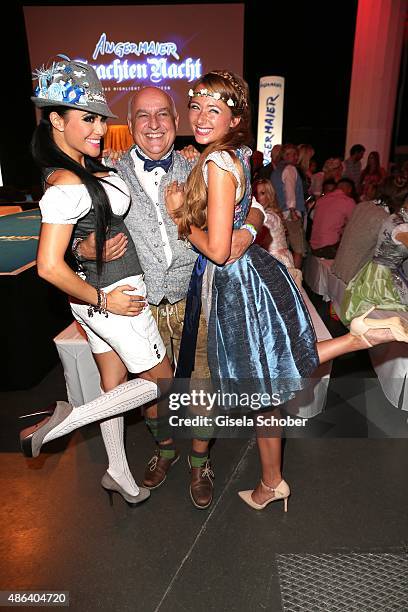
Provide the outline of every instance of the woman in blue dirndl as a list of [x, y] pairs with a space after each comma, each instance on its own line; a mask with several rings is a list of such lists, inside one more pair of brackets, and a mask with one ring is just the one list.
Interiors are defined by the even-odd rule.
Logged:
[[[230, 255], [232, 230], [243, 226], [251, 201], [251, 191], [249, 158], [252, 152], [246, 145], [250, 140], [250, 106], [247, 84], [238, 75], [225, 71], [213, 71], [200, 78], [189, 92], [189, 119], [196, 141], [205, 147], [185, 186], [173, 182], [167, 190], [167, 204], [169, 212], [178, 226], [180, 236], [185, 237], [201, 253], [193, 271], [187, 302], [185, 325], [178, 364], [178, 377], [188, 377], [190, 372], [187, 366], [193, 359], [195, 329], [200, 311], [197, 296], [202, 292], [202, 303], [208, 319], [208, 359], [213, 384], [222, 393], [265, 393], [272, 399], [268, 409], [285, 402], [305, 386], [318, 365], [339, 355], [397, 339], [408, 342], [408, 326], [397, 317], [387, 320], [366, 319], [366, 314], [352, 321], [350, 334], [317, 343], [312, 323], [300, 293], [285, 266], [257, 245], [252, 245], [243, 257], [233, 263], [227, 263]], [[286, 512], [290, 490], [281, 473], [281, 437], [265, 437], [265, 432], [257, 427], [257, 440], [262, 469], [262, 478], [255, 490], [241, 491], [238, 495], [254, 509], [262, 509], [272, 501], [283, 500]]]

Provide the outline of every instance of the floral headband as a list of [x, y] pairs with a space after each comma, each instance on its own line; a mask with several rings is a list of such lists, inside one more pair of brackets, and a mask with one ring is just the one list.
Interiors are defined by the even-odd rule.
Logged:
[[189, 90], [188, 94], [190, 98], [195, 97], [207, 96], [212, 97], [216, 100], [221, 100], [225, 102], [229, 107], [235, 107], [236, 103], [232, 99], [231, 97], [227, 99], [218, 92], [213, 92], [205, 88], [197, 91], [195, 91], [192, 89]]

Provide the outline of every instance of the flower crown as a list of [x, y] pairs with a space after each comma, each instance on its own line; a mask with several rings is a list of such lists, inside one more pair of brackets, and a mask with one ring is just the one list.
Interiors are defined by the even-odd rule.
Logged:
[[227, 99], [218, 92], [213, 92], [207, 89], [203, 89], [196, 91], [190, 89], [188, 93], [190, 98], [195, 97], [207, 96], [212, 97], [217, 100], [221, 100], [225, 102], [229, 107], [235, 107], [236, 103], [232, 100], [231, 96]]

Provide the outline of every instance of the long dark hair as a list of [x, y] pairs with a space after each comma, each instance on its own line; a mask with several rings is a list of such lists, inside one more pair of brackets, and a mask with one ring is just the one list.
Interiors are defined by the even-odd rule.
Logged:
[[90, 196], [95, 214], [96, 226], [95, 230], [96, 240], [96, 259], [98, 276], [102, 273], [103, 263], [103, 250], [106, 237], [111, 225], [111, 209], [108, 197], [100, 182], [108, 182], [93, 175], [97, 172], [105, 172], [116, 169], [106, 167], [98, 160], [85, 155], [85, 167], [78, 163], [59, 148], [54, 141], [52, 134], [52, 125], [49, 117], [52, 111], [63, 117], [71, 109], [63, 106], [47, 107], [42, 110], [42, 117], [39, 124], [34, 132], [31, 144], [31, 151], [35, 162], [43, 169], [64, 169], [76, 174], [86, 188]]

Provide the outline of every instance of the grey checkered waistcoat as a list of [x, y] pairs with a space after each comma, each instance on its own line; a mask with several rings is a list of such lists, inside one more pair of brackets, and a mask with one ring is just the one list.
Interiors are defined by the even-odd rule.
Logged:
[[[135, 244], [140, 263], [144, 273], [148, 299], [149, 303], [156, 305], [166, 297], [172, 304], [186, 297], [191, 274], [197, 255], [184, 241], [178, 240], [177, 227], [168, 215], [165, 205], [165, 199], [164, 195], [166, 186], [173, 181], [185, 182], [191, 170], [191, 165], [177, 152], [173, 152], [173, 162], [167, 174], [162, 177], [159, 188], [159, 199], [158, 203], [152, 201], [150, 197], [146, 194], [135, 173], [134, 163], [130, 154], [132, 147], [116, 165], [119, 174], [125, 181], [130, 189], [132, 202], [128, 214], [125, 219], [125, 223]], [[160, 208], [172, 252], [172, 262], [168, 269], [159, 226], [156, 211], [157, 204]]]

